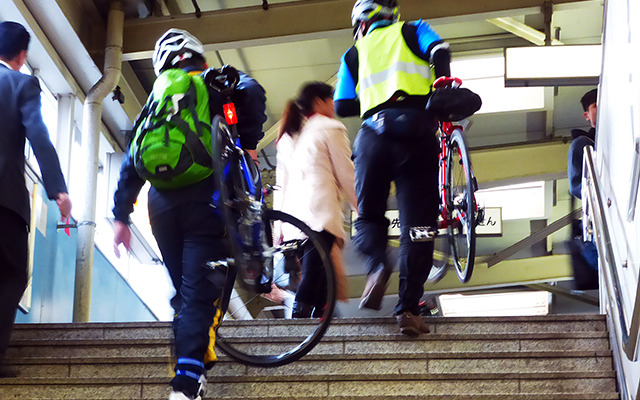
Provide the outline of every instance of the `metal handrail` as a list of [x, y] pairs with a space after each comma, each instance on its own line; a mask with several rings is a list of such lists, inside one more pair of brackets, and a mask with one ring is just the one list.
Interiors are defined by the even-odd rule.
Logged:
[[627, 221], [632, 222], [635, 217], [635, 207], [637, 199], [639, 189], [640, 181], [640, 138], [636, 138], [634, 146], [633, 168], [631, 182], [631, 188], [628, 202], [627, 213]]
[[[622, 288], [619, 277], [615, 251], [612, 244], [611, 236], [601, 192], [593, 160], [593, 146], [586, 146], [584, 155], [583, 182], [583, 197], [588, 201], [582, 206], [586, 216], [585, 224], [591, 224], [592, 229], [601, 262], [599, 263], [602, 275], [604, 276], [610, 312], [611, 321], [616, 332], [614, 336], [621, 346], [627, 358], [631, 361], [638, 361], [640, 321], [640, 281], [636, 290], [635, 301], [630, 322], [623, 303], [623, 299], [621, 294]], [[628, 398], [628, 390], [625, 380], [621, 359], [615, 357], [617, 366], [619, 385], [623, 399]], [[618, 352], [614, 351], [614, 355], [618, 356]]]
[[613, 247], [608, 223], [606, 217], [600, 188], [593, 161], [593, 149], [590, 145], [585, 150], [585, 177], [587, 181], [587, 192], [588, 200], [592, 210], [592, 216], [591, 220], [595, 229], [598, 251], [604, 261], [605, 270], [610, 276], [612, 286], [609, 295], [616, 307], [624, 346], [624, 350], [629, 360], [634, 361], [638, 360], [640, 333], [640, 280], [636, 289], [635, 302], [630, 321], [622, 301], [620, 280], [617, 268], [616, 254]]

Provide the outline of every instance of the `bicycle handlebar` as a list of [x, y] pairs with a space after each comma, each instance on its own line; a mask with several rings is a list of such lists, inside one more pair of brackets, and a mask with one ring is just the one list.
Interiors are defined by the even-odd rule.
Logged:
[[229, 65], [224, 65], [221, 69], [211, 68], [204, 72], [204, 76], [203, 77], [206, 84], [211, 88], [222, 93], [235, 90], [238, 84], [240, 79], [238, 71], [233, 67]]
[[433, 83], [433, 87], [436, 89], [449, 87], [450, 88], [455, 88], [453, 89], [460, 87], [462, 83], [462, 79], [455, 77], [447, 77], [444, 76], [440, 77]]

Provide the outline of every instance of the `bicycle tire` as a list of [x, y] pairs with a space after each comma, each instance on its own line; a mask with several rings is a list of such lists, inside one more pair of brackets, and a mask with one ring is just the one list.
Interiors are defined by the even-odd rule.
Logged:
[[211, 136], [211, 146], [214, 174], [214, 184], [215, 188], [214, 201], [215, 206], [220, 209], [225, 221], [226, 227], [233, 226], [233, 215], [231, 212], [232, 205], [229, 200], [232, 198], [233, 184], [235, 187], [235, 177], [231, 176], [235, 169], [230, 165], [233, 161], [233, 139], [230, 128], [222, 117], [218, 115], [213, 118]]
[[449, 144], [449, 151], [447, 156], [446, 193], [446, 201], [448, 225], [448, 234], [453, 264], [459, 279], [462, 283], [468, 282], [472, 275], [475, 259], [476, 237], [475, 229], [476, 223], [475, 187], [474, 177], [464, 137], [460, 131], [456, 130], [452, 133]]
[[[238, 221], [242, 216], [247, 214], [247, 209], [250, 203], [248, 199], [249, 195], [239, 173], [241, 166], [236, 154], [234, 139], [231, 129], [222, 116], [218, 115], [212, 119], [211, 144], [214, 173], [214, 185], [215, 189], [213, 202], [225, 224], [231, 258], [242, 263], [245, 258], [238, 240], [236, 240], [240, 235], [238, 228]], [[247, 287], [254, 284], [257, 277], [244, 277], [248, 279], [242, 283]], [[237, 269], [234, 267], [234, 274]]]
[[[323, 337], [329, 325], [335, 308], [336, 298], [336, 285], [334, 272], [328, 252], [318, 234], [297, 218], [280, 211], [263, 209], [263, 217], [267, 241], [270, 246], [269, 251], [273, 267], [273, 291], [267, 295], [251, 293], [243, 289], [241, 285], [235, 284], [235, 295], [229, 299], [230, 310], [217, 329], [216, 346], [229, 356], [246, 365], [265, 367], [276, 367], [296, 361], [311, 351]], [[295, 283], [299, 271], [287, 272], [284, 257], [298, 256], [303, 263], [310, 250], [316, 250], [322, 262], [317, 271], [326, 281], [326, 291], [323, 303], [315, 308], [313, 318], [291, 319], [291, 303], [297, 294]], [[282, 244], [273, 244], [274, 225], [282, 224], [281, 229], [295, 230], [308, 238], [303, 246], [295, 247], [290, 240]], [[253, 320], [232, 320], [241, 311], [245, 316], [249, 313]], [[233, 305], [237, 299], [247, 300], [240, 306]]]

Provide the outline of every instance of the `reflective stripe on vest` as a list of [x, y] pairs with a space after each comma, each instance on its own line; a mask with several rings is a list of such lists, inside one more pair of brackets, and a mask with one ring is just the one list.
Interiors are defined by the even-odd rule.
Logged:
[[396, 92], [401, 91], [409, 95], [426, 95], [430, 93], [432, 85], [435, 79], [435, 74], [429, 63], [415, 55], [407, 45], [402, 35], [403, 21], [386, 27], [374, 29], [356, 43], [359, 63], [357, 91], [360, 102], [361, 116], [373, 108], [391, 99]]

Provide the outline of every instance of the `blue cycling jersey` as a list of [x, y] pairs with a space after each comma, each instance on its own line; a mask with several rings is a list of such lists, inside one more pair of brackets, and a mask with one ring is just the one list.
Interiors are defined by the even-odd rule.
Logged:
[[[353, 47], [343, 54], [337, 76], [338, 80], [336, 86], [334, 94], [334, 101], [343, 100], [351, 100], [357, 98], [356, 87], [357, 82], [354, 81], [352, 72], [357, 76], [357, 71], [350, 71], [346, 58], [348, 51], [358, 51]], [[422, 54], [417, 55], [430, 60], [429, 49], [434, 43], [441, 41], [441, 37], [434, 31], [428, 23], [422, 20], [408, 22], [417, 27], [416, 31], [418, 44]], [[389, 25], [388, 21], [380, 21], [373, 24], [370, 28], [371, 31], [377, 28]]]

